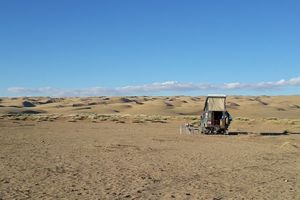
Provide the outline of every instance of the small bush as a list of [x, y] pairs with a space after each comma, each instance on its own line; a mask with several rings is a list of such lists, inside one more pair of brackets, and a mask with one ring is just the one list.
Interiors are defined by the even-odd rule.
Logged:
[[145, 121], [141, 119], [133, 119], [132, 123], [144, 123]]
[[277, 118], [275, 117], [271, 117], [266, 119], [267, 120], [272, 120], [276, 121], [280, 119]]
[[250, 119], [245, 117], [237, 117], [233, 120], [242, 121], [250, 121]]

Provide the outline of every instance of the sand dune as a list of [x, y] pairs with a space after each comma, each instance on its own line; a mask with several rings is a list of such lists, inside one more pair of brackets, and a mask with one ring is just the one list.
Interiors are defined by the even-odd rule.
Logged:
[[[3, 98], [0, 104], [0, 114], [15, 113], [22, 113], [28, 109], [33, 112], [40, 113], [42, 112], [47, 113], [69, 114], [84, 113], [111, 114], [125, 114], [136, 115], [140, 114], [147, 115], [176, 116], [199, 116], [202, 111], [205, 97], [192, 97], [184, 96], [162, 97], [131, 96], [129, 97], [99, 97], [77, 98], [51, 98], [47, 97]], [[266, 118], [275, 117], [281, 119], [300, 119], [300, 96], [261, 96], [257, 97], [251, 96], [229, 96], [227, 100], [227, 108], [233, 117], [243, 117], [260, 120]]]
[[[167, 121], [175, 120], [185, 123], [189, 123], [198, 124], [200, 115], [203, 109], [205, 97], [174, 96], [166, 97], [138, 96], [116, 97], [102, 97], [66, 98], [34, 97], [14, 98], [2, 98], [0, 102], [0, 117], [4, 119], [30, 120], [49, 119], [53, 120], [53, 116], [60, 116], [55, 118], [55, 120], [75, 121], [84, 120], [96, 122], [102, 120], [94, 119], [95, 116], [110, 115], [110, 119], [105, 120], [113, 120], [116, 122], [129, 123], [133, 122], [137, 123], [148, 123], [152, 121], [148, 118], [167, 118]], [[234, 120], [229, 130], [234, 131], [259, 132], [268, 131], [287, 131], [291, 133], [296, 133], [300, 132], [300, 96], [229, 96], [227, 99], [227, 107]], [[166, 121], [158, 119], [153, 122], [161, 121]], [[77, 116], [75, 120], [73, 116]]]

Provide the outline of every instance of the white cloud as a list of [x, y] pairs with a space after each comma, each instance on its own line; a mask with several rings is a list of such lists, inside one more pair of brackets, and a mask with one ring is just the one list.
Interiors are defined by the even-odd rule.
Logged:
[[171, 81], [141, 85], [130, 86], [126, 86], [113, 88], [97, 87], [78, 89], [61, 89], [49, 87], [33, 88], [16, 87], [12, 87], [7, 89], [8, 92], [20, 96], [26, 95], [29, 96], [85, 96], [124, 95], [132, 95], [147, 94], [151, 95], [156, 94], [160, 92], [169, 92], [176, 91], [180, 92], [201, 91], [207, 91], [220, 90], [224, 91], [235, 90], [264, 90], [277, 89], [282, 88], [288, 86], [300, 86], [300, 77], [296, 77], [288, 80], [283, 79], [278, 81], [270, 82], [248, 83], [241, 83], [237, 82], [229, 83], [218, 84], [208, 83], [182, 83], [175, 81]]
[[224, 89], [237, 89], [241, 87], [243, 85], [241, 83], [237, 82], [233, 83], [225, 83], [224, 85]]

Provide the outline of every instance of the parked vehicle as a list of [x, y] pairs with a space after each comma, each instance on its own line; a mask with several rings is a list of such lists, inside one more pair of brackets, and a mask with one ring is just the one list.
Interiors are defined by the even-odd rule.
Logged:
[[208, 95], [206, 99], [204, 108], [200, 120], [200, 129], [201, 133], [208, 134], [228, 134], [228, 128], [232, 120], [232, 119], [230, 115], [226, 109], [226, 95]]

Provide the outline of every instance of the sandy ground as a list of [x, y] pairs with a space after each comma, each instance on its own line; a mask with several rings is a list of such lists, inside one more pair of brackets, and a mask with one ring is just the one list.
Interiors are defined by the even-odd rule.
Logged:
[[256, 134], [231, 136], [180, 135], [178, 127], [183, 121], [170, 120], [165, 123], [138, 123], [111, 121], [82, 121], [70, 122], [62, 120], [49, 121], [21, 120], [13, 120], [1, 118], [0, 126], [0, 199], [210, 199], [214, 200], [229, 199], [300, 199], [300, 134], [293, 134], [282, 136], [260, 136]]
[[[232, 96], [227, 98], [227, 107], [234, 119], [229, 131], [247, 131], [249, 135], [219, 136], [192, 134], [179, 134], [179, 126], [185, 123], [199, 124], [199, 116], [202, 111], [205, 98], [184, 96], [164, 97], [133, 96], [127, 97], [52, 98], [46, 97], [0, 98], [0, 199], [147, 199], [210, 199], [214, 200], [229, 199], [300, 199], [300, 96]], [[288, 135], [272, 136], [260, 136], [261, 132], [288, 133]]]

